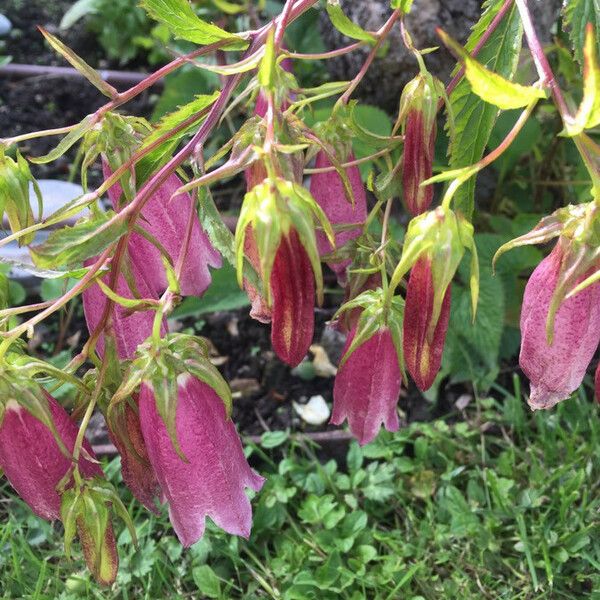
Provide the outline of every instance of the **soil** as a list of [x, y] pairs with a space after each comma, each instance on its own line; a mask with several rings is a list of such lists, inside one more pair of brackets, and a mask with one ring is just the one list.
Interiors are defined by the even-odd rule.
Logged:
[[[0, 137], [9, 137], [38, 130], [62, 127], [79, 122], [87, 115], [106, 103], [107, 99], [89, 83], [82, 79], [44, 76], [21, 79], [0, 76]], [[12, 55], [12, 62], [17, 63], [53, 66], [69, 66], [66, 62], [47, 45], [36, 26], [40, 25], [56, 35], [95, 68], [119, 68], [103, 59], [96, 41], [86, 30], [84, 26], [77, 25], [65, 32], [58, 32], [58, 25], [63, 15], [72, 2], [65, 0], [3, 0], [0, 8], [11, 20], [13, 28], [5, 42], [6, 48], [0, 52]], [[31, 165], [32, 173], [38, 178], [67, 178], [77, 152], [74, 148], [56, 161], [45, 165]], [[20, 146], [24, 155], [41, 156], [51, 150], [57, 143], [57, 138], [47, 137], [28, 141]], [[146, 92], [127, 105], [127, 112], [141, 116], [150, 116], [155, 98], [151, 92]], [[99, 183], [100, 171], [90, 171], [90, 184]]]

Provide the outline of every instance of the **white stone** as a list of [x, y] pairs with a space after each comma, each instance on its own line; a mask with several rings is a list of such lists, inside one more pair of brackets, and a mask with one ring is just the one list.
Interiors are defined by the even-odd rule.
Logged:
[[315, 396], [312, 396], [306, 404], [300, 404], [294, 401], [293, 404], [295, 410], [302, 420], [311, 425], [321, 425], [328, 421], [330, 414], [330, 409], [322, 395]]

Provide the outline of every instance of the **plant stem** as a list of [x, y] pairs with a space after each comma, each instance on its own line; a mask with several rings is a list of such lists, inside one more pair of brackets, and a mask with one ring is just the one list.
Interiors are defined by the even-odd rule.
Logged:
[[394, 11], [387, 21], [375, 35], [377, 36], [377, 40], [359, 72], [352, 81], [349, 87], [336, 103], [336, 108], [343, 104], [347, 104], [353, 93], [360, 83], [361, 82], [373, 61], [381, 45], [384, 41], [395, 23], [401, 16], [403, 14], [399, 9]]

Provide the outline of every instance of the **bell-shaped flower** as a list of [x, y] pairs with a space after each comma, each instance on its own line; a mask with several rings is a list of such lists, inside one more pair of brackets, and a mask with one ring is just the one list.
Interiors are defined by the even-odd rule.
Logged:
[[188, 547], [203, 536], [206, 516], [210, 517], [217, 525], [230, 533], [248, 537], [251, 526], [251, 506], [244, 489], [248, 487], [258, 492], [264, 480], [249, 467], [245, 458], [240, 440], [230, 416], [232, 399], [230, 389], [214, 365], [210, 362], [208, 346], [205, 340], [184, 334], [168, 334], [159, 341], [150, 340], [139, 349], [109, 407], [109, 417], [139, 387], [139, 420], [150, 464], [158, 479], [163, 499], [168, 503], [170, 519], [181, 542]]
[[[366, 191], [357, 165], [344, 169], [348, 184], [352, 193], [350, 196], [339, 173], [335, 170], [321, 173], [316, 173], [311, 176], [310, 190], [313, 197], [322, 209], [333, 227], [339, 226], [344, 228], [335, 233], [335, 247], [339, 249], [350, 241], [360, 236], [367, 217], [367, 210]], [[317, 246], [321, 256], [331, 253], [334, 249], [324, 232], [317, 231]], [[316, 156], [315, 165], [316, 169], [328, 168], [333, 166], [325, 151], [321, 150]], [[332, 262], [328, 264], [338, 276], [344, 278], [350, 259], [346, 259], [339, 262]], [[354, 158], [353, 152], [348, 152], [345, 162], [352, 162]]]
[[142, 383], [140, 398], [140, 421], [150, 460], [169, 506], [169, 516], [177, 535], [184, 546], [190, 546], [203, 536], [207, 515], [218, 526], [229, 533], [246, 537], [250, 534], [252, 515], [250, 502], [245, 492], [246, 486], [259, 492], [264, 480], [250, 468], [245, 458], [240, 439], [232, 421], [227, 417], [223, 401], [211, 387], [190, 375], [179, 375], [177, 382], [176, 435], [184, 460], [177, 452], [157, 408], [154, 392], [151, 386]]
[[421, 390], [429, 389], [439, 370], [448, 323], [450, 306], [450, 284], [467, 248], [471, 251], [471, 276], [470, 281], [472, 310], [475, 315], [479, 288], [479, 276], [477, 255], [472, 225], [449, 209], [439, 207], [412, 219], [408, 227], [401, 259], [393, 274], [390, 284], [390, 290], [395, 290], [403, 276], [412, 268], [407, 290], [403, 331], [403, 346], [407, 370]]
[[594, 283], [576, 294], [561, 301], [554, 314], [552, 336], [548, 339], [548, 318], [565, 270], [565, 252], [560, 241], [548, 257], [541, 262], [530, 277], [525, 290], [521, 314], [521, 334], [522, 338], [519, 362], [521, 368], [530, 381], [531, 386], [529, 402], [532, 409], [549, 408], [570, 396], [581, 383], [600, 341], [600, 283]]
[[396, 431], [399, 427], [397, 404], [400, 394], [403, 370], [401, 334], [402, 312], [402, 302], [400, 298], [394, 298], [388, 307], [385, 303], [385, 297], [381, 289], [368, 291], [342, 306], [340, 312], [353, 311], [359, 307], [363, 309], [357, 324], [348, 336], [334, 384], [334, 400], [331, 423], [338, 425], [347, 419], [352, 433], [362, 446], [376, 438], [382, 423], [388, 431]]
[[440, 368], [447, 329], [449, 322], [451, 295], [451, 286], [448, 286], [443, 298], [440, 314], [435, 326], [431, 327], [433, 312], [435, 292], [432, 273], [431, 258], [422, 256], [412, 267], [407, 287], [404, 320], [404, 334], [403, 338], [404, 358], [407, 368], [421, 392], [430, 388]]
[[404, 87], [401, 99], [399, 119], [403, 119], [404, 141], [404, 149], [402, 163], [402, 177], [404, 201], [410, 213], [414, 216], [418, 215], [429, 209], [433, 198], [433, 188], [431, 184], [424, 186], [420, 185], [432, 176], [432, 167], [434, 156], [436, 133], [437, 133], [436, 118], [439, 100], [445, 94], [443, 85], [428, 73], [421, 73]]
[[323, 296], [322, 276], [315, 235], [315, 218], [319, 221], [333, 242], [333, 233], [326, 216], [307, 190], [293, 182], [277, 178], [269, 178], [246, 194], [236, 232], [236, 250], [238, 270], [238, 280], [242, 285], [244, 270], [244, 254], [247, 236], [252, 235], [256, 249], [256, 256], [248, 258], [257, 265], [266, 305], [271, 312], [272, 326], [271, 338], [273, 347], [280, 358], [292, 367], [299, 364], [307, 352], [313, 337], [315, 292], [320, 303]]
[[[4, 408], [0, 426], [0, 466], [13, 488], [38, 516], [48, 520], [60, 519], [61, 500], [57, 487], [73, 466], [69, 453], [73, 451], [78, 431], [78, 427], [65, 410], [53, 397], [41, 390], [37, 391], [26, 388], [14, 389], [20, 393], [13, 398], [3, 398]], [[100, 466], [85, 457], [96, 458], [88, 443], [84, 441], [84, 448], [78, 464], [81, 475], [86, 478], [99, 477], [103, 476]], [[37, 415], [46, 414], [47, 422], [33, 415], [24, 405], [27, 398], [32, 398], [32, 407], [47, 404], [47, 409]]]
[[600, 285], [598, 278], [600, 259], [596, 202], [585, 204], [569, 205], [542, 219], [533, 230], [503, 245], [496, 253], [494, 261], [506, 251], [523, 245], [545, 243], [557, 237], [558, 242], [550, 254], [535, 269], [526, 286], [521, 313], [521, 337], [520, 366], [530, 380], [531, 386], [529, 404], [533, 409], [549, 408], [568, 397], [579, 386], [600, 341]]
[[[331, 423], [338, 425], [347, 419], [352, 433], [362, 446], [376, 438], [382, 423], [388, 431], [397, 431], [399, 427], [397, 404], [401, 387], [401, 374], [396, 350], [389, 329], [382, 328], [365, 342], [356, 348], [339, 369], [334, 383], [334, 402]], [[351, 332], [344, 349], [344, 355], [352, 342], [355, 332]]]
[[[100, 356], [104, 356], [105, 346], [105, 336], [107, 331], [115, 341], [117, 353], [120, 359], [132, 358], [138, 346], [151, 336], [155, 313], [149, 306], [145, 311], [141, 304], [144, 299], [158, 299], [155, 291], [147, 280], [147, 271], [139, 268], [137, 261], [127, 259], [123, 259], [122, 272], [119, 274], [115, 291], [118, 296], [125, 299], [130, 299], [134, 304], [137, 299], [141, 305], [134, 309], [115, 303], [112, 310], [112, 316], [105, 331], [101, 333], [96, 345], [96, 350]], [[88, 287], [82, 294], [84, 313], [90, 336], [94, 333], [97, 327], [105, 318], [105, 313], [108, 302], [108, 297], [97, 282]], [[108, 287], [110, 279], [110, 273], [101, 278], [103, 282]], [[162, 327], [162, 333], [166, 332], [166, 321]], [[85, 263], [91, 264], [93, 259]]]
[[121, 457], [121, 466], [123, 481], [132, 492], [136, 499], [152, 512], [159, 513], [155, 502], [160, 496], [160, 488], [154, 472], [151, 467], [148, 453], [142, 433], [139, 412], [139, 399], [137, 395], [133, 395], [128, 401], [122, 403], [112, 412], [107, 422], [110, 436]]
[[[147, 236], [135, 231], [131, 234], [128, 245], [128, 251], [131, 258], [142, 272], [150, 289], [159, 295], [168, 287], [167, 276], [160, 249], [148, 237], [157, 241], [170, 258], [170, 262], [174, 265], [182, 258], [183, 265], [179, 282], [181, 295], [202, 295], [211, 283], [211, 277], [209, 267], [220, 268], [222, 263], [220, 254], [212, 245], [206, 233], [201, 227], [196, 211], [196, 205], [189, 193], [175, 193], [183, 184], [177, 175], [172, 173], [144, 205], [138, 218], [136, 224]], [[110, 187], [108, 193], [115, 210], [120, 211], [127, 201], [120, 185], [116, 184]], [[112, 173], [105, 159], [103, 165], [105, 179]], [[185, 251], [185, 258], [180, 256]]]

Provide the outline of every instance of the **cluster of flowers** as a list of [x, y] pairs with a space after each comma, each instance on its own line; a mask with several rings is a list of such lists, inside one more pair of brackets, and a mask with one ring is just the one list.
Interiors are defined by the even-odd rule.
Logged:
[[[472, 253], [472, 301], [477, 303], [477, 263], [472, 224], [445, 206], [431, 210], [433, 187], [420, 185], [431, 177], [437, 108], [440, 98], [439, 83], [420, 74], [406, 89], [401, 106], [404, 147], [402, 173], [405, 205], [412, 216], [399, 262], [388, 283], [386, 273], [373, 272], [350, 291], [352, 255], [342, 251], [362, 237], [368, 216], [366, 191], [346, 133], [336, 130], [318, 147], [309, 189], [303, 187], [304, 153], [282, 149], [287, 140], [273, 151], [255, 154], [245, 172], [248, 189], [238, 222], [236, 244], [239, 277], [252, 302], [252, 316], [271, 325], [272, 346], [279, 357], [293, 367], [306, 356], [314, 333], [314, 306], [323, 296], [321, 261], [327, 262], [349, 294], [336, 325], [349, 334], [334, 388], [333, 424], [347, 423], [361, 444], [371, 442], [383, 424], [390, 432], [399, 429], [396, 405], [406, 370], [421, 390], [428, 390], [439, 372], [449, 322], [452, 280], [467, 249]], [[100, 359], [109, 360], [109, 353], [135, 367], [107, 421], [112, 438], [121, 455], [124, 480], [138, 500], [151, 511], [167, 501], [171, 522], [182, 544], [189, 547], [203, 535], [206, 516], [229, 533], [248, 537], [251, 527], [251, 507], [245, 488], [259, 491], [264, 480], [249, 467], [229, 412], [227, 387], [197, 344], [191, 351], [168, 332], [167, 320], [158, 323], [163, 347], [148, 342], [157, 328], [156, 310], [109, 303], [105, 287], [95, 283], [82, 293], [86, 321]], [[581, 222], [594, 218], [594, 205], [562, 211], [507, 247], [562, 236], [553, 253], [540, 264], [528, 283], [523, 306], [521, 366], [532, 382], [530, 404], [544, 409], [567, 397], [579, 385], [600, 340], [600, 287], [590, 277], [598, 262], [596, 241], [582, 237]], [[14, 488], [41, 518], [62, 519], [68, 532], [74, 522], [90, 567], [100, 582], [114, 581], [118, 563], [113, 530], [107, 515], [93, 528], [90, 515], [109, 502], [102, 493], [103, 473], [87, 442], [73, 455], [79, 428], [53, 397], [43, 392], [51, 427], [15, 401], [6, 402], [0, 430], [0, 465]], [[140, 230], [130, 232], [117, 272], [104, 273], [103, 280], [120, 298], [159, 300], [170, 284], [163, 254], [179, 265], [178, 294], [202, 295], [211, 281], [209, 268], [220, 268], [222, 259], [199, 222], [193, 197], [180, 191], [183, 182], [173, 173], [140, 210]], [[262, 97], [257, 104], [250, 144], [264, 143], [264, 119], [269, 118], [277, 131], [292, 131], [295, 125], [284, 112], [286, 99], [278, 106]], [[117, 183], [108, 192], [117, 213], [127, 204], [125, 190]], [[405, 295], [395, 294], [399, 282], [408, 275]], [[112, 171], [106, 156], [102, 157], [106, 178]]]

